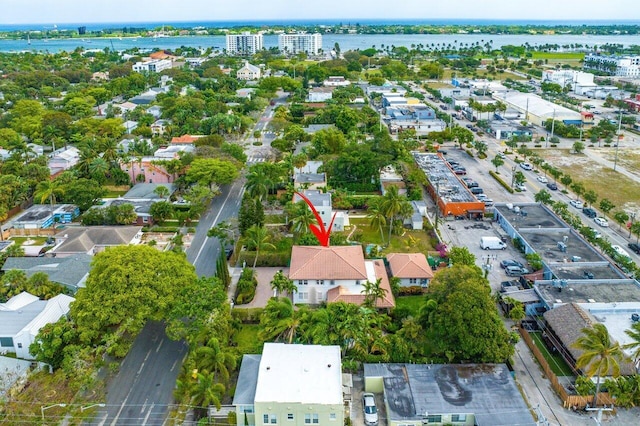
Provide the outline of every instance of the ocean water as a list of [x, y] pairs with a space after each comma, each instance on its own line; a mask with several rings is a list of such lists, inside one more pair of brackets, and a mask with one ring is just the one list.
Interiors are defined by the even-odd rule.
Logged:
[[[446, 46], [474, 45], [478, 43], [482, 46], [490, 41], [493, 48], [499, 48], [505, 45], [524, 45], [539, 46], [547, 44], [567, 45], [578, 44], [592, 48], [606, 44], [640, 45], [640, 35], [504, 35], [482, 34], [411, 34], [370, 35], [358, 34], [349, 35], [343, 34], [323, 34], [323, 50], [329, 51], [338, 43], [342, 51], [357, 49], [363, 50], [371, 47], [380, 48], [388, 46], [404, 46], [409, 48], [413, 45]], [[184, 47], [224, 49], [226, 45], [225, 36], [183, 36], [181, 37], [162, 37], [156, 39], [149, 37], [96, 38], [74, 39], [32, 39], [29, 45], [26, 39], [18, 40], [0, 39], [0, 52], [49, 52], [72, 51], [79, 47], [86, 50], [107, 48], [124, 51], [136, 48], [145, 49], [174, 49]], [[278, 40], [276, 35], [264, 35], [264, 48], [277, 47]]]

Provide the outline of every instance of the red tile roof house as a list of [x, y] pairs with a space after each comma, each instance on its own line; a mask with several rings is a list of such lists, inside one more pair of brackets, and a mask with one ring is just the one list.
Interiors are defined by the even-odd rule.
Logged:
[[194, 144], [196, 140], [203, 137], [203, 135], [184, 135], [177, 137], [173, 137], [170, 144], [175, 145]]
[[361, 246], [337, 246], [333, 247], [311, 246], [293, 246], [290, 266], [289, 277], [294, 283], [298, 290], [294, 295], [294, 303], [309, 304], [331, 303], [341, 301], [361, 305], [365, 302], [364, 285], [366, 281], [373, 282], [381, 279], [381, 287], [386, 290], [385, 296], [376, 301], [376, 308], [395, 308], [395, 300], [391, 290], [385, 266], [382, 260], [365, 260]]
[[427, 287], [434, 274], [423, 253], [393, 253], [386, 256], [388, 262], [390, 271], [392, 277], [400, 278], [400, 285], [404, 287], [409, 286], [416, 286]]

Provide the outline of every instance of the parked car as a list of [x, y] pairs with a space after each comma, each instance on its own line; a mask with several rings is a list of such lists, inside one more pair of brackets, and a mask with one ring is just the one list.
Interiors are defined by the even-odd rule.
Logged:
[[469, 182], [465, 182], [466, 186], [471, 189], [471, 188], [475, 188], [479, 186], [480, 185], [476, 182], [472, 180]]
[[475, 195], [482, 194], [484, 192], [482, 188], [478, 187], [474, 187], [470, 189], [471, 193]]
[[519, 276], [524, 275], [529, 273], [530, 272], [526, 269], [522, 267], [518, 266], [506, 266], [505, 271], [507, 276]]
[[594, 218], [597, 216], [597, 212], [593, 209], [587, 207], [582, 210], [585, 215], [590, 218]]
[[466, 184], [470, 183], [468, 182], [473, 182], [473, 179], [469, 177], [462, 177], [461, 180]]
[[584, 207], [584, 205], [582, 201], [578, 200], [571, 200], [569, 204], [578, 209], [583, 209]]
[[370, 426], [378, 426], [378, 411], [376, 406], [374, 394], [370, 393], [364, 393], [362, 398], [363, 404], [364, 421], [365, 425]]
[[497, 156], [502, 159], [506, 159], [506, 155], [503, 153], [498, 153]]
[[557, 184], [554, 182], [550, 182], [549, 184], [548, 182], [546, 186], [551, 190], [555, 190], [554, 191], [558, 189]]
[[494, 205], [494, 201], [493, 200], [489, 198], [485, 198], [485, 199], [479, 201], [483, 202], [486, 207], [489, 207]]
[[529, 163], [525, 162], [521, 163], [520, 162], [520, 167], [525, 170], [529, 170], [527, 171], [533, 170], [533, 166]]
[[476, 195], [476, 199], [478, 199], [480, 201], [488, 198], [488, 196], [486, 194], [482, 193]]
[[546, 184], [548, 183], [548, 179], [544, 176], [538, 176], [536, 179], [540, 182]]
[[602, 238], [602, 234], [596, 229], [592, 227], [588, 228], [593, 232], [593, 238], [598, 239]]
[[526, 188], [524, 184], [516, 184], [514, 188], [517, 190], [522, 191], [526, 191]]
[[608, 222], [605, 218], [601, 217], [597, 217], [593, 219], [596, 223], [597, 224], [602, 227], [607, 227], [609, 226]]
[[629, 243], [628, 246], [628, 248], [637, 254], [640, 254], [640, 244], [634, 243]]
[[466, 175], [467, 173], [465, 169], [460, 168], [457, 168], [453, 169], [454, 173], [458, 175]]
[[517, 266], [523, 268], [524, 268], [524, 265], [520, 262], [514, 259], [505, 259], [500, 262], [500, 267], [504, 269], [508, 267], [509, 266]]

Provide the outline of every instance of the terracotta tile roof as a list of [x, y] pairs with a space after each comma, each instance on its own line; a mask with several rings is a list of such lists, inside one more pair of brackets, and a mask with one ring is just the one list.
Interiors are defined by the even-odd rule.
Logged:
[[400, 278], [421, 278], [432, 279], [434, 275], [432, 270], [427, 261], [426, 256], [422, 253], [392, 253], [387, 256], [392, 276]]
[[292, 251], [289, 278], [293, 280], [305, 279], [326, 280], [367, 280], [367, 275], [364, 261], [364, 257], [361, 246], [337, 246], [333, 247], [311, 246], [293, 246]]
[[178, 137], [173, 137], [171, 141], [172, 144], [191, 144], [201, 137], [202, 136], [183, 135]]
[[[385, 267], [381, 259], [373, 261], [376, 277], [381, 280], [380, 287], [386, 290], [385, 297], [381, 299], [376, 299], [376, 308], [395, 308], [395, 299], [392, 293]], [[365, 300], [365, 296], [363, 293], [357, 294], [348, 293], [347, 289], [342, 286], [338, 286], [331, 289], [327, 292], [327, 303], [342, 302], [359, 305], [363, 305]]]

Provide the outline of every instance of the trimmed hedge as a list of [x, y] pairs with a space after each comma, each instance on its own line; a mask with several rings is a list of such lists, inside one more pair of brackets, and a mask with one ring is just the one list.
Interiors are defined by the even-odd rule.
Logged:
[[[285, 267], [289, 266], [291, 253], [290, 250], [286, 252], [262, 252], [258, 257], [256, 265], [258, 267]], [[238, 257], [238, 263], [242, 264], [246, 261], [246, 265], [253, 265], [255, 255], [255, 251], [241, 251]]]
[[254, 297], [257, 286], [257, 280], [252, 269], [248, 268], [244, 268], [242, 272], [238, 282], [236, 292], [235, 303], [239, 305], [248, 303], [252, 301]]
[[493, 171], [489, 171], [489, 174], [504, 188], [510, 193], [513, 194], [514, 192], [513, 188], [509, 185], [499, 176]]
[[231, 310], [231, 314], [233, 318], [240, 321], [244, 324], [256, 324], [260, 322], [260, 318], [263, 308], [235, 308]]
[[420, 295], [424, 293], [425, 289], [424, 289], [420, 286], [411, 286], [407, 287], [400, 287], [399, 289], [398, 296], [416, 295]]

